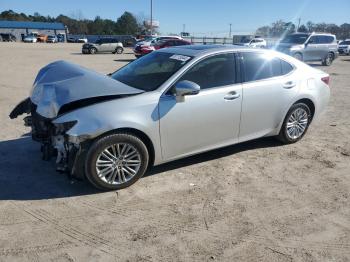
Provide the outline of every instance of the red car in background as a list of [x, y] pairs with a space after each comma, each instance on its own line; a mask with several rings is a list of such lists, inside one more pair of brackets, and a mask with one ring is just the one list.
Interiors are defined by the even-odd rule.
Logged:
[[152, 52], [152, 51], [164, 48], [176, 46], [190, 45], [193, 43], [180, 39], [169, 39], [165, 40], [162, 40], [157, 42], [153, 45], [147, 46], [136, 46], [134, 50], [134, 53], [137, 58]]

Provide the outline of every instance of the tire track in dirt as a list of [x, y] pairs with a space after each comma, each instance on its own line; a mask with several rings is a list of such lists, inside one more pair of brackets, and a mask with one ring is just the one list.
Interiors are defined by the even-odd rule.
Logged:
[[46, 224], [50, 226], [70, 239], [77, 244], [76, 246], [82, 245], [86, 245], [98, 250], [106, 254], [113, 256], [116, 255], [112, 251], [116, 248], [109, 243], [109, 241], [101, 237], [85, 231], [79, 230], [70, 224], [61, 222], [61, 219], [57, 218], [47, 211], [43, 209], [37, 208], [39, 209], [30, 209], [26, 207], [15, 205], [20, 208], [20, 209], [30, 216], [44, 224]]
[[70, 246], [74, 245], [71, 241], [65, 240], [58, 243], [59, 244], [47, 245], [42, 245], [30, 247], [12, 248], [6, 248], [0, 249], [0, 257], [4, 256], [19, 255], [27, 254], [32, 253], [40, 253], [50, 251], [55, 249], [59, 249], [67, 247], [72, 247]]
[[282, 248], [291, 249], [305, 249], [313, 251], [317, 251], [317, 252], [325, 250], [338, 253], [340, 251], [344, 253], [350, 254], [350, 245], [343, 243], [336, 243], [330, 244], [318, 241], [309, 241], [293, 239], [280, 240], [274, 239], [274, 243], [268, 244], [272, 239], [266, 237], [261, 235], [253, 234], [249, 238], [245, 240], [246, 242], [250, 241], [259, 244], [263, 244], [270, 247]]

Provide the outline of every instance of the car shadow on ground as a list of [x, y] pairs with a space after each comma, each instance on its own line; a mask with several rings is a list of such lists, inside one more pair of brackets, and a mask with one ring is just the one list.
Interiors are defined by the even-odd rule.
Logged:
[[213, 150], [195, 155], [182, 159], [174, 161], [154, 167], [146, 173], [144, 177], [156, 175], [168, 171], [200, 163], [204, 162], [218, 159], [232, 155], [241, 152], [252, 150], [259, 148], [265, 148], [282, 146], [283, 144], [274, 138], [270, 137], [262, 138], [242, 143], [218, 149]]
[[[80, 181], [70, 178], [65, 174], [56, 173], [54, 166], [54, 160], [48, 162], [41, 160], [40, 147], [38, 143], [32, 141], [29, 136], [24, 136], [14, 140], [0, 141], [0, 200], [36, 200], [62, 198], [85, 195], [97, 194], [102, 192], [95, 189], [86, 181]], [[265, 138], [248, 142], [215, 150], [165, 164], [152, 168], [144, 177], [161, 174], [167, 171], [172, 170], [202, 162], [218, 159], [224, 157], [240, 152], [258, 148], [273, 147], [282, 145], [273, 138]]]
[[317, 62], [313, 63], [307, 63], [309, 66], [314, 67], [327, 67], [325, 66], [320, 63], [315, 63]]

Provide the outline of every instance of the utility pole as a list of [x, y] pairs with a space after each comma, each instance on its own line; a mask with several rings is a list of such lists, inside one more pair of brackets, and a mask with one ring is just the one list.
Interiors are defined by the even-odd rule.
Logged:
[[298, 21], [297, 32], [299, 31], [301, 20], [301, 18], [298, 18]]
[[229, 33], [229, 38], [231, 38], [232, 28], [232, 23], [229, 24], [230, 28]]
[[152, 36], [153, 34], [153, 0], [151, 0], [150, 4], [151, 2], [151, 11], [150, 26], [150, 32]]

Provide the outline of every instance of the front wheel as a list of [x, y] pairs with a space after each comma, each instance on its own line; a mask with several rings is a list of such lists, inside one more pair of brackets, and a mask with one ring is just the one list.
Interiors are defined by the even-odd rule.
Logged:
[[282, 143], [289, 144], [294, 143], [300, 140], [306, 133], [312, 118], [311, 111], [307, 105], [303, 103], [297, 103], [292, 106], [288, 112], [285, 118], [283, 123], [279, 134], [277, 137]]
[[298, 53], [297, 53], [293, 55], [294, 58], [300, 61], [303, 61], [303, 57], [302, 54]]
[[90, 50], [90, 54], [96, 54], [97, 53], [97, 49], [95, 48], [90, 48], [89, 52]]
[[88, 152], [85, 164], [85, 168], [86, 176], [92, 185], [101, 190], [118, 190], [130, 186], [143, 176], [147, 168], [149, 160], [148, 150], [144, 143], [137, 137], [131, 134], [125, 133], [118, 133], [100, 138], [93, 143]]

